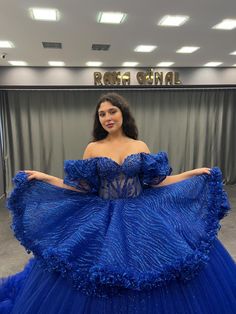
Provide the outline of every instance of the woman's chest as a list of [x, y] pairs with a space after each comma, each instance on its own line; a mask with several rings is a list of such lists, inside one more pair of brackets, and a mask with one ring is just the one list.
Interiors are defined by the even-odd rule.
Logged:
[[98, 157], [97, 168], [98, 173], [101, 178], [108, 178], [112, 179], [116, 176], [118, 176], [122, 173], [129, 177], [137, 175], [140, 171], [141, 167], [141, 154], [139, 153], [134, 153], [124, 157], [124, 160], [120, 163], [116, 162], [113, 158], [109, 157], [103, 157], [105, 156]]
[[99, 144], [96, 146], [93, 152], [93, 157], [102, 157], [106, 156], [108, 158], [112, 160], [116, 163], [120, 165], [122, 165], [127, 157], [133, 154], [139, 153], [139, 150], [134, 146], [132, 142], [121, 145], [120, 143], [119, 145], [113, 144], [114, 145], [102, 144], [104, 145]]

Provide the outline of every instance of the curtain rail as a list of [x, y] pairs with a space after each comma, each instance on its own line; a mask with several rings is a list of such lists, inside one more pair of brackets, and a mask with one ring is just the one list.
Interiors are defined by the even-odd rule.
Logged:
[[174, 90], [236, 90], [236, 85], [228, 86], [229, 85], [225, 86], [220, 85], [222, 86], [188, 86], [169, 87], [163, 86], [159, 87], [153, 86], [155, 87], [141, 87], [137, 86], [131, 87], [81, 87], [56, 87], [58, 86], [52, 87], [33, 87], [35, 88], [29, 87], [1, 87], [0, 85], [0, 91], [12, 91], [10, 90], [17, 91], [70, 91], [101, 91], [105, 90], [107, 91], [111, 90], [112, 91], [117, 90], [115, 91], [132, 90], [167, 90], [165, 91]]

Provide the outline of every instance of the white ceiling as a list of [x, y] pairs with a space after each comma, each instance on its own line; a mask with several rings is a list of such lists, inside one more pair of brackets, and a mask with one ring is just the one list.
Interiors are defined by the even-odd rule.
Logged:
[[[8, 61], [13, 60], [25, 61], [31, 66], [48, 66], [48, 61], [64, 61], [67, 67], [84, 67], [87, 61], [102, 61], [104, 67], [120, 67], [124, 61], [134, 61], [139, 62], [139, 66], [150, 66], [155, 67], [157, 63], [164, 61], [173, 61], [175, 67], [200, 67], [207, 62], [212, 61], [223, 62], [222, 67], [230, 67], [236, 63], [236, 56], [228, 54], [236, 49], [236, 30], [219, 30], [210, 28], [226, 18], [236, 18], [236, 0], [145, 0], [90, 0], [46, 1], [0, 0], [0, 40], [11, 40], [16, 47], [10, 49], [0, 48], [0, 54], [7, 53], [7, 60], [0, 59], [0, 66], [9, 66]], [[49, 22], [35, 21], [30, 18], [28, 11], [29, 7], [36, 7], [57, 8], [61, 14], [61, 19], [57, 22]], [[99, 11], [120, 11], [128, 14], [124, 23], [120, 25], [97, 24], [96, 19]], [[157, 22], [166, 14], [180, 14], [190, 16], [190, 21], [178, 28], [157, 26]], [[134, 48], [140, 44], [158, 45], [158, 49], [150, 53], [144, 53], [134, 52]], [[199, 50], [192, 54], [179, 54], [175, 51], [183, 46], [200, 46]], [[43, 49], [42, 41], [57, 42], [62, 42], [62, 49], [58, 50], [52, 49]], [[91, 51], [92, 43], [99, 44], [111, 44], [110, 50], [106, 52], [100, 51]]]

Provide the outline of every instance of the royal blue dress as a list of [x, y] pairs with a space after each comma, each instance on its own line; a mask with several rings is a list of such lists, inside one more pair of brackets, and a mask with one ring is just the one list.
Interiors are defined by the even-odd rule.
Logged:
[[217, 238], [217, 233], [220, 227], [219, 222], [228, 212], [229, 206], [226, 194], [222, 188], [221, 171], [217, 168], [213, 168], [210, 175], [200, 175], [167, 186], [155, 187], [171, 173], [166, 152], [162, 152], [155, 154], [140, 153], [129, 155], [121, 165], [107, 157], [99, 157], [82, 160], [65, 160], [65, 184], [75, 187], [82, 192], [60, 188], [41, 181], [29, 180], [24, 172], [19, 172], [14, 179], [15, 187], [8, 201], [8, 207], [12, 213], [13, 219], [12, 227], [15, 235], [28, 252], [32, 252], [34, 256], [28, 263], [23, 271], [2, 280], [0, 291], [0, 313], [25, 314], [88, 314], [111, 314], [138, 314], [154, 313], [163, 314], [207, 314], [211, 313], [228, 314], [236, 313], [236, 271], [235, 262]]

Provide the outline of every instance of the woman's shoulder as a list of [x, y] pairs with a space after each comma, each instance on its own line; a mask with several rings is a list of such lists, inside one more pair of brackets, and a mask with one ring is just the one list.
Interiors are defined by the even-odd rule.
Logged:
[[[104, 154], [104, 151], [109, 151], [110, 149], [110, 145], [108, 141], [104, 140], [100, 140], [98, 141], [90, 142], [85, 149], [83, 157], [83, 159], [86, 159], [96, 157]], [[125, 143], [122, 143], [128, 145], [128, 151], [132, 152], [137, 153], [141, 152], [150, 153], [150, 151], [147, 145], [144, 141], [132, 139], [133, 138], [127, 138]]]
[[138, 140], [132, 140], [134, 141], [133, 143], [136, 147], [137, 148], [141, 151], [140, 152], [150, 153], [150, 151], [147, 145], [144, 141]]
[[90, 142], [86, 147], [84, 151], [83, 158], [84, 159], [86, 159], [94, 157], [93, 154], [94, 156], [94, 152], [96, 149], [97, 145], [97, 141], [95, 142]]
[[97, 155], [102, 154], [102, 152], [107, 145], [106, 140], [100, 140], [96, 141], [93, 141], [89, 142], [89, 143], [86, 147], [83, 155], [83, 159], [93, 158], [99, 156]]

